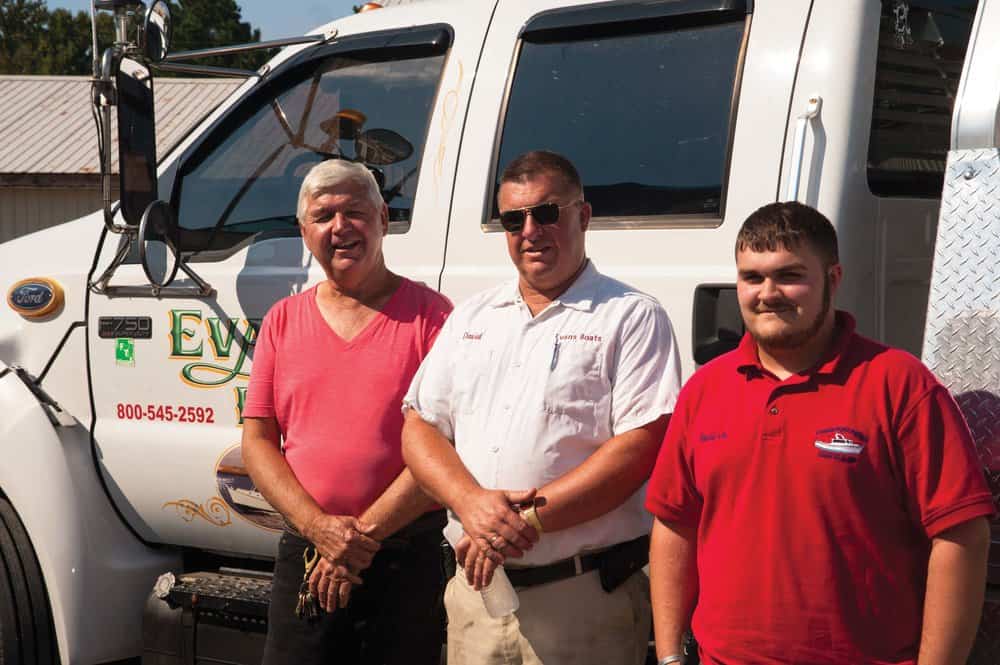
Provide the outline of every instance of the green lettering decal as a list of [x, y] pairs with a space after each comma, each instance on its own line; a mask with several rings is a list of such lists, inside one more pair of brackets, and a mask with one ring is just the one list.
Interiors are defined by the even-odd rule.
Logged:
[[246, 338], [247, 336], [247, 343], [251, 346], [255, 345], [256, 339], [257, 338], [262, 321], [262, 319], [247, 319], [248, 328]]
[[238, 424], [243, 425], [243, 410], [245, 403], [247, 388], [246, 386], [235, 387], [237, 416]]
[[[221, 357], [229, 357], [229, 348], [234, 337], [240, 350], [233, 367], [206, 362], [195, 362], [187, 365], [181, 370], [182, 378], [187, 382], [203, 387], [214, 387], [221, 386], [237, 378], [249, 379], [249, 371], [244, 371], [244, 364], [248, 357], [248, 352], [254, 345], [261, 319], [245, 320], [246, 328], [241, 334], [234, 323], [230, 331], [230, 338], [225, 346], [226, 355]], [[212, 344], [217, 344], [213, 339]]]
[[189, 319], [195, 322], [202, 322], [201, 310], [170, 310], [171, 322], [170, 330], [171, 346], [171, 357], [202, 357], [203, 349], [203, 344], [200, 340], [196, 348], [184, 349], [184, 341], [194, 339], [197, 330], [184, 327], [185, 319]]
[[225, 325], [228, 335], [223, 339], [223, 332], [220, 326], [222, 320], [216, 317], [212, 317], [207, 319], [210, 335], [210, 342], [217, 358], [229, 358], [232, 344], [236, 336], [236, 332], [239, 321], [238, 319], [228, 319]]

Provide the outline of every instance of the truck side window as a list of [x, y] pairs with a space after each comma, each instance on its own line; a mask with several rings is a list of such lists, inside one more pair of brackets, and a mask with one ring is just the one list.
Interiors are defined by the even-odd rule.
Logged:
[[875, 195], [940, 198], [949, 147], [952, 114], [977, 4], [976, 0], [883, 0], [881, 10], [874, 96], [867, 169], [869, 188]]
[[533, 31], [530, 22], [522, 36], [504, 119], [494, 184], [493, 219], [497, 216], [495, 194], [500, 172], [515, 156], [532, 149], [549, 149], [567, 156], [579, 169], [597, 224], [615, 227], [647, 222], [670, 225], [678, 217], [699, 219], [705, 226], [721, 223], [738, 76], [747, 19], [745, 10], [702, 19], [688, 15], [618, 24], [588, 25]]
[[317, 57], [291, 67], [243, 101], [182, 166], [174, 192], [183, 251], [195, 252], [194, 259], [208, 260], [226, 254], [261, 233], [269, 237], [298, 235], [295, 204], [303, 177], [314, 164], [330, 158], [361, 160], [373, 171], [389, 206], [390, 231], [403, 232], [409, 228], [426, 133], [445, 58], [445, 48], [398, 50], [362, 50]]

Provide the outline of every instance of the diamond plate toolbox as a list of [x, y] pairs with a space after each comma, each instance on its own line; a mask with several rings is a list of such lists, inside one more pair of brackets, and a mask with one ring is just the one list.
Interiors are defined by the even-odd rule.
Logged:
[[[949, 155], [936, 240], [923, 349], [923, 361], [951, 391], [967, 419], [996, 504], [1000, 506], [1000, 334], [1000, 152], [996, 149], [952, 151]], [[1000, 525], [994, 522], [989, 571], [990, 589], [970, 665], [995, 665], [1000, 662], [1000, 595], [994, 590], [1000, 590]]]

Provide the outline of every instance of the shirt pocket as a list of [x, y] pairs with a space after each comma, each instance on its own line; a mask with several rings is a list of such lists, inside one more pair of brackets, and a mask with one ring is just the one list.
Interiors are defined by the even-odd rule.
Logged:
[[596, 423], [597, 417], [596, 412], [598, 404], [609, 391], [609, 387], [603, 379], [603, 345], [598, 343], [586, 344], [562, 343], [553, 355], [546, 381], [543, 398], [543, 409], [548, 413], [566, 416], [591, 429]]
[[452, 378], [454, 407], [457, 413], [466, 414], [482, 414], [484, 406], [488, 403], [495, 351], [483, 343], [478, 344], [465, 344], [455, 353]]

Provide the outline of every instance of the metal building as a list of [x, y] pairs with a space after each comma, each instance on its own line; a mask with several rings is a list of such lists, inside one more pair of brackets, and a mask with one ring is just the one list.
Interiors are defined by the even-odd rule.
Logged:
[[[82, 216], [101, 207], [97, 141], [90, 103], [91, 87], [88, 77], [68, 76], [0, 76], [0, 242]], [[243, 80], [225, 79], [175, 79], [162, 78], [156, 81], [157, 155], [163, 156], [199, 121], [241, 84]], [[111, 153], [117, 157], [117, 144]]]

